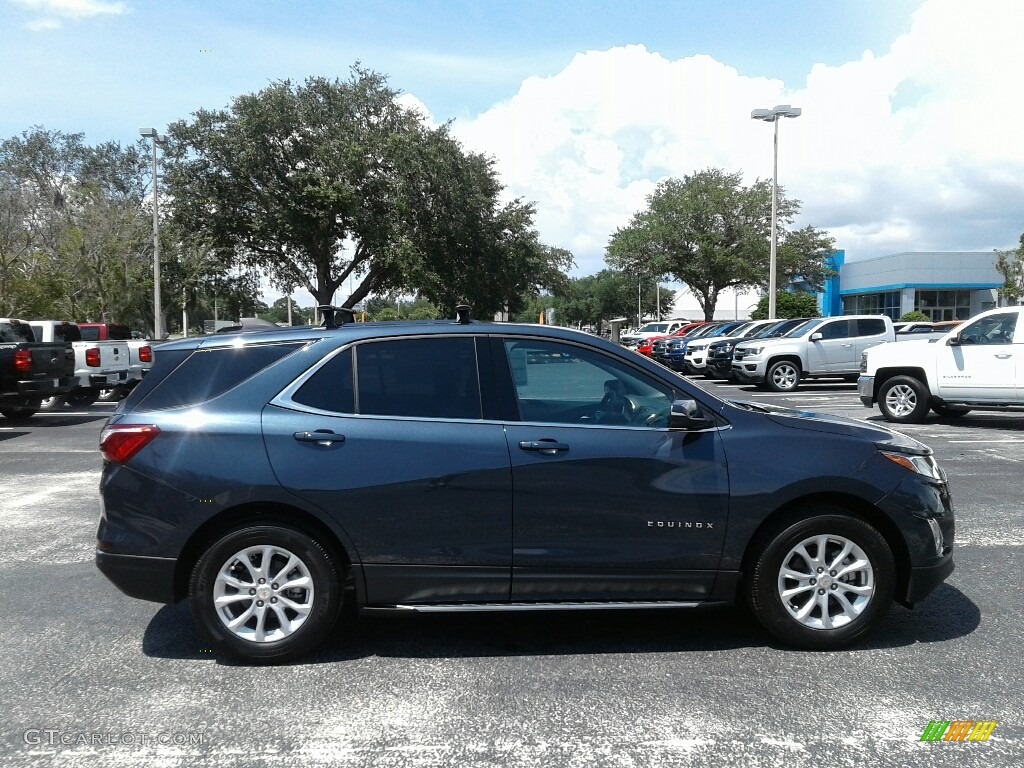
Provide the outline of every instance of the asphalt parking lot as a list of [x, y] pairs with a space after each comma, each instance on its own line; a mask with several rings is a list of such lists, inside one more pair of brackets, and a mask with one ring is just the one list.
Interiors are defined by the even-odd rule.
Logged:
[[[753, 766], [1024, 765], [1024, 666], [1020, 661], [1024, 544], [1024, 414], [974, 413], [956, 421], [936, 418], [901, 430], [931, 445], [950, 480], [957, 508], [957, 571], [913, 612], [896, 605], [879, 631], [867, 641], [840, 653], [783, 650], [741, 609], [620, 614], [431, 616], [363, 619], [341, 629], [320, 653], [295, 665], [266, 668], [239, 666], [210, 652], [195, 632], [186, 606], [165, 607], [124, 597], [96, 571], [92, 559], [98, 508], [98, 431], [113, 406], [98, 404], [84, 410], [42, 415], [24, 425], [0, 419], [0, 517], [9, 554], [0, 563], [4, 589], [0, 668], [4, 707], [0, 764], [18, 765], [105, 766], [638, 766], [714, 765]], [[749, 387], [709, 385], [721, 395], [870, 420], [881, 416], [859, 405], [853, 384], [810, 384], [792, 395], [773, 395]], [[931, 720], [998, 720], [988, 742], [924, 744], [918, 739]]]

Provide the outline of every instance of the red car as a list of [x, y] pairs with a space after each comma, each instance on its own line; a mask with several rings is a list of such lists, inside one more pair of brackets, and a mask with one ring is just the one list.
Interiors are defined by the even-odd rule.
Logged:
[[658, 336], [649, 338], [641, 342], [635, 351], [648, 357], [651, 357], [653, 344], [658, 340], [663, 338], [684, 336], [695, 328], [705, 325], [707, 322], [695, 322], [684, 325], [672, 334], [665, 336]]

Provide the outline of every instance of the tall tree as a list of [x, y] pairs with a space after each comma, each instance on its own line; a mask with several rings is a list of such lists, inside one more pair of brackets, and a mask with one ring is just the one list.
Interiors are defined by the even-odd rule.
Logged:
[[[641, 309], [645, 315], [652, 316], [657, 311], [659, 297], [654, 291], [650, 280], [644, 281], [649, 284], [643, 288], [633, 276], [622, 272], [606, 269], [594, 275], [573, 279], [557, 297], [556, 305], [559, 322], [600, 326], [604, 322], [614, 318], [635, 316], [638, 309], [638, 288]], [[661, 309], [663, 314], [670, 311], [676, 293], [664, 287], [659, 287]]]
[[1020, 304], [1024, 298], [1024, 233], [1020, 238], [1020, 245], [1016, 250], [997, 252], [996, 261], [996, 268], [1004, 278], [1004, 285], [999, 289], [999, 294], [1011, 304]]
[[[708, 321], [712, 319], [720, 293], [727, 288], [766, 287], [769, 269], [771, 213], [771, 183], [760, 180], [745, 188], [740, 174], [712, 168], [678, 179], [665, 179], [647, 199], [647, 209], [634, 215], [629, 225], [614, 232], [607, 247], [606, 260], [610, 265], [635, 274], [655, 276], [668, 275], [687, 285], [696, 297]], [[834, 241], [830, 236], [809, 226], [799, 230], [788, 230], [799, 210], [799, 201], [787, 199], [779, 190], [777, 267], [781, 285], [798, 276], [819, 289], [832, 272], [825, 263]]]
[[351, 277], [358, 281], [343, 305], [351, 307], [369, 295], [392, 291], [419, 292], [446, 310], [463, 298], [472, 301], [481, 315], [514, 300], [531, 281], [554, 279], [567, 265], [567, 253], [541, 247], [532, 228], [533, 206], [518, 200], [499, 205], [501, 188], [489, 158], [463, 151], [446, 126], [428, 128], [418, 113], [402, 107], [383, 76], [355, 65], [347, 81], [309, 78], [301, 86], [282, 80], [257, 93], [236, 98], [228, 109], [196, 112], [193, 120], [170, 125], [166, 179], [175, 217], [183, 227], [204, 235], [218, 252], [231, 253], [239, 263], [260, 267], [282, 291], [304, 286], [319, 303], [330, 303], [335, 291]]

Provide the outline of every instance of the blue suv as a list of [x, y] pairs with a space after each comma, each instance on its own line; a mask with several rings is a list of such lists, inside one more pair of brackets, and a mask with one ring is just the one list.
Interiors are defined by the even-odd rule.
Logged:
[[261, 664], [305, 655], [327, 638], [350, 600], [361, 611], [450, 611], [690, 608], [746, 600], [768, 631], [797, 648], [836, 648], [859, 639], [882, 619], [894, 599], [910, 605], [926, 596], [953, 571], [954, 516], [945, 477], [926, 446], [880, 426], [749, 403], [724, 401], [652, 361], [588, 334], [550, 326], [477, 323], [465, 317], [456, 322], [343, 324], [187, 339], [160, 345], [152, 371], [116, 409], [102, 430], [102, 510], [95, 561], [102, 572], [129, 596], [160, 602], [188, 600], [197, 628], [220, 650]]

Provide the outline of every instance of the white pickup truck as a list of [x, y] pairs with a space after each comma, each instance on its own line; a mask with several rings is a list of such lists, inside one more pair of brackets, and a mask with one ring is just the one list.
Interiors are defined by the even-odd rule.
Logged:
[[873, 347], [863, 355], [858, 386], [859, 399], [868, 408], [877, 403], [882, 414], [888, 421], [899, 423], [917, 423], [922, 422], [930, 409], [943, 417], [962, 416], [975, 407], [1010, 409], [1024, 406], [1024, 306], [991, 309], [978, 315], [937, 339], [907, 341]]
[[70, 341], [75, 352], [75, 372], [77, 379], [76, 385], [66, 396], [50, 398], [43, 401], [41, 410], [51, 410], [61, 407], [65, 402], [76, 407], [91, 405], [100, 395], [102, 391], [126, 384], [129, 379], [131, 363], [127, 341], [82, 341], [80, 332], [76, 324], [62, 321], [42, 320], [33, 320], [29, 322], [37, 341], [49, 342], [60, 341]]

